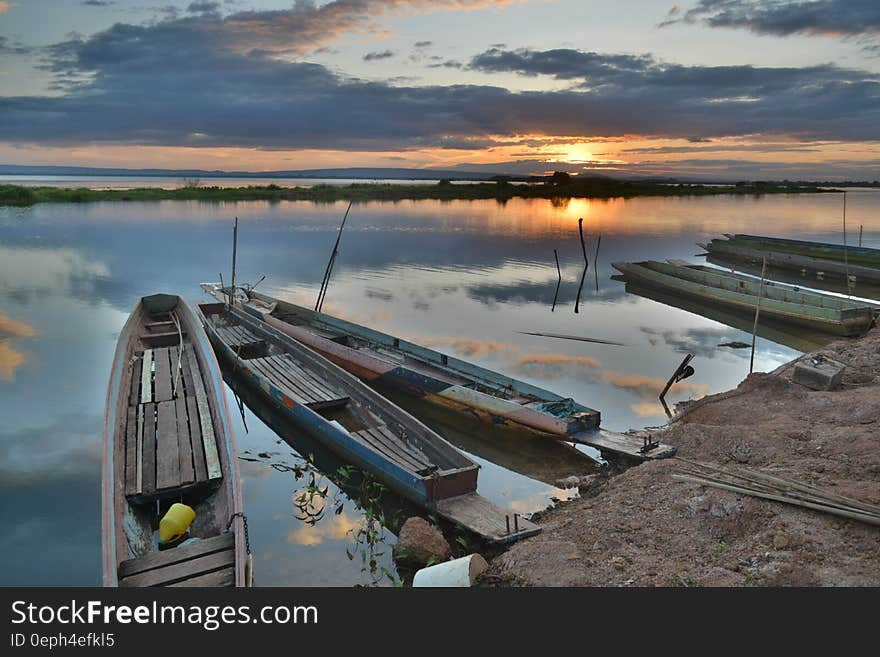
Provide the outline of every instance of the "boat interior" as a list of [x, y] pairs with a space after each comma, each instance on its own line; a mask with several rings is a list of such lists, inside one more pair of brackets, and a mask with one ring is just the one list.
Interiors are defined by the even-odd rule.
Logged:
[[[225, 532], [218, 518], [227, 513], [228, 500], [218, 494], [223, 476], [211, 407], [213, 403], [206, 391], [203, 374], [183, 320], [167, 298], [146, 302], [132, 342], [125, 422], [124, 485], [127, 506], [124, 519], [130, 557], [118, 565], [119, 586], [202, 586], [233, 585], [235, 577], [234, 535]], [[157, 532], [160, 519], [175, 501], [194, 508], [196, 514], [188, 532], [189, 542], [160, 550]]]
[[364, 384], [348, 380], [336, 371], [336, 367], [308, 349], [290, 340], [298, 349], [286, 347], [254, 326], [238, 320], [235, 314], [226, 312], [223, 304], [199, 304], [216, 334], [242, 362], [296, 403], [307, 407], [385, 457], [419, 476], [426, 477], [445, 470], [465, 467], [471, 463], [462, 459], [455, 449], [443, 450], [423, 438], [419, 429], [414, 431], [387, 413], [364, 392], [357, 389]]
[[[395, 338], [391, 348], [339, 330], [332, 330], [327, 327], [318, 328], [308, 322], [295, 311], [277, 306], [271, 315], [293, 326], [301, 326], [319, 336], [350, 348], [369, 351], [386, 360], [396, 363], [413, 371], [446, 383], [470, 389], [523, 405], [538, 404], [546, 401], [531, 395], [521, 393], [512, 387], [499, 384], [492, 386], [489, 382], [459, 375], [449, 369], [434, 365], [422, 359], [416, 358], [400, 349], [400, 340]], [[439, 353], [440, 365], [448, 365], [448, 356]]]

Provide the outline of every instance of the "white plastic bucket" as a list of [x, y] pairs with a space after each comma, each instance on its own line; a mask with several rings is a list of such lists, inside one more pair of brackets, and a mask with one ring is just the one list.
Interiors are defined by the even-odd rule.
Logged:
[[469, 587], [473, 585], [477, 577], [488, 569], [488, 565], [485, 559], [479, 554], [472, 554], [467, 556], [437, 564], [422, 569], [416, 572], [413, 581], [413, 587]]

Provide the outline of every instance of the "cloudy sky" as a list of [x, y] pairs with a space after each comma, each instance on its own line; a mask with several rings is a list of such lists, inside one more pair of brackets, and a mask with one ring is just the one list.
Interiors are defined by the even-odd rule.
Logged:
[[349, 166], [437, 167], [536, 173], [560, 168], [626, 174], [710, 175], [727, 178], [880, 179], [880, 3], [876, 0], [685, 0], [679, 5], [663, 0], [297, 0], [158, 1], [154, 0], [0, 0], [0, 163], [267, 170]]

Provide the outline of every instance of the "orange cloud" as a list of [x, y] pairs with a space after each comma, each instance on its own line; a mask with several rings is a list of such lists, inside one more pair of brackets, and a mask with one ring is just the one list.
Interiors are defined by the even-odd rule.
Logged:
[[0, 0], [0, 13], [3, 13], [7, 11], [15, 5], [14, 3]]
[[631, 410], [639, 417], [646, 417], [665, 416], [665, 412], [659, 402], [644, 401], [646, 402], [638, 402], [630, 404]]
[[448, 347], [460, 354], [467, 356], [478, 356], [503, 351], [510, 350], [509, 346], [493, 340], [483, 341], [465, 337], [447, 337], [445, 338], [426, 338], [422, 342], [425, 346], [438, 347]]
[[[602, 377], [606, 382], [615, 387], [636, 392], [640, 397], [658, 397], [666, 383], [664, 379], [644, 375], [628, 374], [612, 371], [606, 371]], [[708, 392], [708, 384], [676, 383], [670, 389], [679, 392], [691, 392], [699, 396], [705, 396]]]
[[36, 330], [30, 325], [10, 318], [0, 313], [0, 381], [12, 381], [14, 377], [14, 371], [26, 361], [25, 355], [11, 346], [10, 338], [24, 338], [36, 335]]
[[326, 516], [314, 525], [302, 524], [295, 530], [289, 533], [286, 539], [288, 543], [297, 545], [312, 546], [320, 545], [325, 540], [346, 540], [350, 533], [358, 529], [362, 525], [361, 521], [350, 518], [345, 512], [341, 514]]

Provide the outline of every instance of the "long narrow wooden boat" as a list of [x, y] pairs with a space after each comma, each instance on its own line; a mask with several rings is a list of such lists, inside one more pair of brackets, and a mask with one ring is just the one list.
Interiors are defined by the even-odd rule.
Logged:
[[[600, 413], [573, 400], [428, 348], [313, 310], [255, 292], [238, 289], [237, 300], [246, 311], [314, 350], [365, 381], [374, 381], [462, 412], [496, 426], [504, 426], [565, 440], [574, 440], [579, 433], [599, 428]], [[219, 300], [225, 299], [224, 291], [217, 284], [202, 284], [203, 289]]]
[[815, 272], [822, 276], [829, 275], [843, 277], [849, 274], [850, 280], [880, 283], [880, 249], [824, 243], [740, 234], [726, 236], [727, 239], [713, 239], [708, 244], [699, 244], [711, 254], [725, 256], [753, 262], [762, 262], [766, 257], [768, 265], [805, 272]]
[[[755, 310], [760, 291], [760, 280], [703, 266], [650, 261], [635, 263], [613, 263], [613, 267], [624, 274], [627, 282], [634, 281], [688, 295], [737, 309]], [[791, 286], [771, 282], [765, 282], [761, 302], [761, 316], [812, 328], [838, 335], [860, 335], [869, 329], [874, 321], [876, 309], [867, 304], [825, 294], [803, 291]]]
[[[826, 275], [823, 271], [812, 268], [797, 269], [790, 267], [781, 267], [768, 264], [766, 271], [767, 279], [800, 287], [804, 287], [872, 300], [880, 300], [880, 280], [872, 282], [864, 279], [850, 280], [848, 285], [843, 275]], [[755, 259], [745, 259], [725, 254], [710, 252], [706, 254], [706, 262], [720, 268], [760, 277], [762, 270], [762, 261]]]
[[[109, 383], [104, 432], [102, 504], [103, 546], [103, 581], [105, 586], [242, 586], [248, 584], [252, 570], [247, 554], [235, 440], [225, 397], [221, 372], [209, 340], [194, 309], [178, 296], [158, 294], [141, 298], [119, 335]], [[157, 531], [160, 519], [175, 501], [183, 503], [196, 511], [185, 541], [161, 550]]]
[[[320, 354], [366, 382], [415, 397], [479, 420], [498, 428], [507, 428], [536, 436], [591, 445], [606, 455], [638, 460], [660, 459], [671, 456], [675, 450], [672, 446], [656, 443], [646, 444], [634, 436], [600, 429], [600, 413], [571, 399], [445, 354], [363, 326], [243, 288], [236, 288], [234, 305]], [[204, 283], [201, 288], [219, 300], [228, 301], [227, 291], [218, 284]]]
[[422, 507], [463, 526], [491, 541], [507, 542], [537, 533], [541, 528], [498, 507], [476, 493], [478, 465], [420, 422], [349, 373], [279, 330], [236, 307], [229, 307], [222, 303], [203, 303], [198, 306], [202, 321], [218, 355], [228, 366], [226, 375], [241, 376], [273, 403], [293, 424], [323, 443], [345, 460], [374, 475], [392, 490]]
[[[645, 284], [638, 280], [628, 280], [622, 275], [614, 275], [612, 279], [624, 282], [627, 293], [645, 298], [692, 313], [742, 331], [750, 335], [754, 325], [754, 311], [724, 306], [711, 301], [689, 295], [683, 295], [676, 291]], [[817, 351], [838, 338], [834, 335], [764, 318], [757, 326], [757, 336], [805, 353]]]

